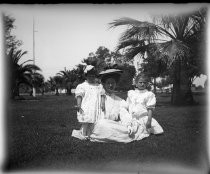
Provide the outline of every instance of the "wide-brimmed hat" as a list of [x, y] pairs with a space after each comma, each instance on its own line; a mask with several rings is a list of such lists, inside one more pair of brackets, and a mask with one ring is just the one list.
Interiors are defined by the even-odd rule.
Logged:
[[120, 77], [123, 72], [122, 70], [116, 69], [108, 69], [106, 70], [102, 71], [99, 73], [99, 77], [103, 83], [106, 79], [111, 78], [116, 79], [114, 80], [118, 81]]
[[124, 71], [117, 69], [108, 69], [103, 71], [102, 71], [98, 74], [101, 76], [102, 75], [109, 74], [118, 73], [116, 74], [120, 74]]

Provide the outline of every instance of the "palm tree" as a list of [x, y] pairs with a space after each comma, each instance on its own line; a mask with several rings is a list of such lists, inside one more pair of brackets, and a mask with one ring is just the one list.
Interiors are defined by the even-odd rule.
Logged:
[[10, 67], [9, 76], [9, 81], [11, 89], [11, 97], [14, 98], [15, 96], [19, 96], [19, 87], [21, 83], [25, 84], [31, 87], [32, 87], [33, 83], [34, 83], [33, 80], [34, 78], [35, 80], [36, 76], [42, 76], [39, 72], [33, 73], [36, 71], [41, 71], [41, 70], [38, 66], [31, 64], [25, 64], [33, 60], [28, 60], [22, 63], [19, 62], [23, 55], [24, 55], [28, 52], [24, 51], [23, 53], [22, 50], [19, 50], [15, 52], [14, 49], [11, 49], [7, 55], [7, 59], [9, 62], [9, 69]]
[[67, 70], [65, 69], [64, 71], [60, 71], [60, 72], [56, 74], [59, 75], [63, 78], [64, 85], [66, 89], [67, 93], [67, 95], [71, 95], [71, 90], [73, 87], [73, 83], [76, 81], [77, 77], [75, 70]]
[[61, 76], [57, 75], [56, 76], [50, 77], [48, 81], [47, 81], [49, 84], [52, 92], [53, 91], [55, 90], [56, 91], [55, 95], [59, 95], [59, 89], [63, 87], [63, 78]]
[[51, 91], [55, 91], [56, 87], [56, 85], [53, 77], [49, 77], [48, 81], [47, 79], [47, 85], [46, 83], [47, 87], [49, 87], [50, 92]]
[[45, 83], [44, 80], [44, 76], [36, 72], [33, 73], [33, 78], [32, 82], [33, 86], [39, 90], [42, 94], [43, 96], [44, 94]]
[[[124, 25], [129, 27], [122, 35], [120, 39], [117, 47], [117, 51], [123, 49], [127, 58], [132, 59], [138, 54], [145, 55], [145, 52], [150, 52], [156, 59], [160, 59], [164, 61], [167, 65], [168, 69], [170, 69], [173, 82], [172, 104], [181, 104], [189, 102], [189, 103], [193, 102], [193, 97], [192, 97], [190, 80], [192, 77], [201, 73], [199, 66], [203, 61], [205, 57], [201, 57], [202, 55], [197, 53], [201, 53], [200, 48], [197, 43], [201, 44], [203, 36], [205, 32], [206, 14], [206, 9], [202, 9], [186, 14], [173, 15], [168, 15], [154, 18], [154, 22], [140, 21], [134, 19], [128, 18], [121, 18], [113, 21], [115, 22], [110, 23], [110, 27], [115, 27]], [[205, 43], [202, 43], [203, 48], [205, 48]]]

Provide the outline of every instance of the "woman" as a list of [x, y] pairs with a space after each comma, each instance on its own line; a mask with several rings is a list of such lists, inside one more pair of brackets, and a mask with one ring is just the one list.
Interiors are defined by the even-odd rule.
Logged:
[[114, 120], [115, 121], [119, 120], [120, 109], [122, 105], [126, 105], [126, 104], [125, 100], [122, 99], [116, 95], [115, 94], [116, 91], [115, 90], [117, 83], [118, 82], [122, 72], [121, 70], [113, 69], [109, 69], [105, 71], [102, 71], [99, 75], [99, 77], [103, 86], [105, 90], [105, 104], [104, 119]]
[[[115, 69], [109, 69], [100, 73], [100, 78], [102, 83], [105, 90], [105, 114], [104, 119], [98, 120], [98, 122], [94, 125], [90, 139], [91, 141], [104, 142], [116, 142], [114, 141], [121, 142], [129, 142], [132, 140], [129, 136], [129, 131], [127, 127], [124, 123], [130, 121], [131, 119], [126, 107], [127, 107], [127, 105], [126, 101], [114, 94], [116, 93], [115, 89], [118, 81], [119, 81], [121, 74], [122, 71]], [[123, 115], [123, 118], [120, 117]]]
[[[131, 105], [129, 104], [133, 104], [130, 100], [130, 94], [134, 90], [132, 90], [128, 92], [129, 96], [128, 95], [127, 103], [127, 107], [124, 100], [120, 101], [120, 104], [117, 105], [119, 109], [115, 111], [117, 112], [114, 114], [119, 116], [120, 121], [118, 121], [111, 119], [104, 119], [100, 120], [95, 124], [91, 135], [90, 134], [91, 141], [104, 142], [120, 142], [127, 143], [131, 142], [135, 140], [140, 140], [150, 135], [150, 133], [156, 134], [160, 134], [164, 132], [162, 128], [154, 118], [151, 118], [150, 111], [148, 112], [150, 116], [146, 115], [137, 118], [133, 111], [131, 111]], [[102, 79], [103, 85], [106, 91], [109, 91], [107, 83], [107, 81], [110, 81], [107, 75], [110, 73], [106, 73], [106, 76], [102, 75]], [[136, 79], [136, 84], [138, 91], [140, 87], [143, 91], [141, 92], [146, 92], [145, 85], [143, 90], [143, 87], [137, 84], [137, 83], [141, 83], [139, 81], [139, 75], [138, 77], [137, 75], [138, 79]], [[153, 97], [153, 101], [149, 103], [151, 104], [153, 108], [156, 102], [156, 101]], [[116, 101], [117, 104], [119, 100], [119, 99], [116, 100], [113, 96], [112, 98], [112, 103]], [[148, 98], [145, 94], [146, 98], [141, 99], [138, 101], [144, 101]], [[105, 108], [109, 105], [106, 101], [105, 104]], [[131, 98], [135, 100], [134, 103], [137, 100], [133, 98]], [[150, 109], [152, 107], [146, 106]], [[114, 90], [115, 85], [112, 89]], [[112, 95], [114, 95], [113, 92]]]

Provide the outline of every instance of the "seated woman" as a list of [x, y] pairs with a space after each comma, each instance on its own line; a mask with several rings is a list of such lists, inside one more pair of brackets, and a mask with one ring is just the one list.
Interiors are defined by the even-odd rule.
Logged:
[[104, 119], [107, 119], [115, 121], [120, 121], [120, 113], [127, 105], [126, 101], [114, 94], [116, 93], [115, 89], [118, 81], [119, 81], [122, 72], [121, 70], [113, 69], [107, 69], [109, 70], [103, 71], [100, 74], [100, 78], [102, 83], [105, 90], [105, 104]]
[[[100, 73], [100, 78], [102, 83], [105, 90], [105, 106], [104, 119], [98, 120], [98, 121], [94, 126], [92, 132], [91, 136], [90, 134], [91, 141], [108, 142], [112, 141], [123, 142], [130, 142], [129, 133], [128, 126], [127, 128], [126, 123], [131, 121], [132, 119], [130, 114], [129, 114], [127, 108], [128, 110], [127, 104], [125, 100], [115, 95], [115, 89], [118, 81], [119, 81], [121, 74], [122, 71], [114, 69], [110, 69]], [[119, 135], [119, 132], [123, 132], [121, 133]]]
[[[128, 99], [127, 97], [128, 110], [126, 110], [126, 104], [120, 104], [118, 111], [114, 114], [119, 116], [120, 121], [116, 121], [105, 119], [100, 120], [95, 124], [91, 136], [90, 134], [91, 141], [106, 142], [120, 142], [127, 143], [131, 142], [135, 140], [140, 140], [144, 138], [149, 136], [151, 133], [155, 134], [159, 134], [163, 133], [163, 129], [156, 120], [152, 117], [152, 113], [154, 109], [156, 103], [156, 99], [154, 94], [146, 89], [147, 85], [147, 78], [139, 78], [142, 76], [138, 75], [135, 81], [137, 89], [128, 91]], [[106, 82], [107, 79], [105, 77], [104, 82], [105, 91], [106, 89]], [[125, 102], [120, 102], [123, 103]], [[105, 107], [106, 109], [106, 104]]]

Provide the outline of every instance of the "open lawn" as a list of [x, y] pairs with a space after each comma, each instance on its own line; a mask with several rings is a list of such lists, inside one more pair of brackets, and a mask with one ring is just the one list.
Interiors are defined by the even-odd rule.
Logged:
[[[72, 130], [81, 128], [76, 119], [76, 111], [74, 107], [76, 101], [73, 96], [37, 96], [35, 100], [26, 95], [26, 100], [20, 100], [12, 101], [7, 104], [8, 110], [5, 115], [5, 119], [7, 127], [5, 138], [7, 145], [5, 167], [5, 171], [39, 170], [82, 171], [109, 171], [140, 172], [151, 172], [155, 169], [155, 173], [169, 166], [171, 170], [179, 169], [176, 166], [185, 166], [190, 168], [199, 170], [208, 164], [206, 152], [207, 147], [206, 140], [206, 129], [207, 105], [205, 99], [205, 95], [195, 95], [195, 99], [200, 103], [198, 105], [190, 106], [184, 106], [176, 107], [170, 105], [170, 96], [167, 94], [158, 94], [157, 99], [157, 105], [154, 117], [160, 124], [163, 128], [165, 132], [161, 135], [153, 135], [143, 140], [127, 144], [115, 143], [98, 143], [79, 140], [71, 137]], [[164, 167], [155, 167], [160, 165]], [[126, 97], [122, 93], [121, 96]]]

